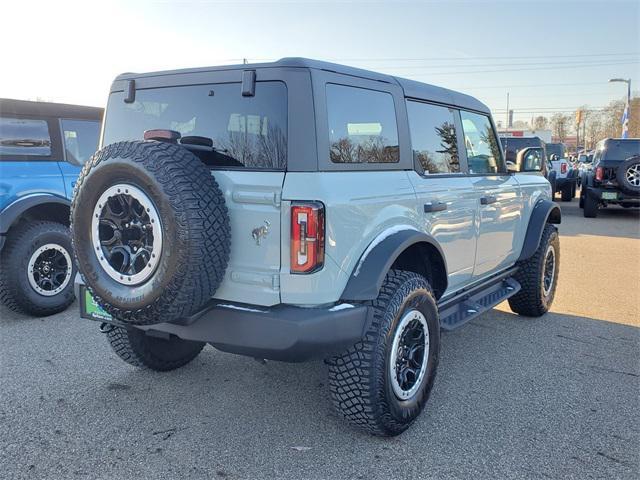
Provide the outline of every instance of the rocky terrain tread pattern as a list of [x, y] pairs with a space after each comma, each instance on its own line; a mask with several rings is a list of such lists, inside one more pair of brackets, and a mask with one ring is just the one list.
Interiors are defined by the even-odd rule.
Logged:
[[[384, 344], [393, 320], [386, 317], [387, 311], [398, 311], [401, 307], [406, 295], [416, 289], [426, 289], [432, 297], [432, 289], [424, 277], [412, 272], [396, 270], [390, 270], [381, 287], [378, 297], [374, 300], [366, 303], [374, 308], [373, 320], [363, 339], [345, 352], [326, 361], [329, 367], [329, 384], [332, 401], [337, 411], [349, 422], [375, 435], [382, 436], [396, 435], [407, 429], [411, 423], [401, 424], [390, 415], [385, 393], [385, 362], [386, 350]], [[436, 375], [432, 375], [427, 386], [430, 390]], [[437, 368], [437, 362], [434, 366], [434, 373]]]
[[[524, 316], [534, 317], [538, 317], [544, 314], [548, 311], [549, 305], [544, 302], [541, 283], [542, 281], [542, 270], [544, 267], [544, 257], [547, 249], [550, 242], [555, 242], [556, 250], [556, 264], [559, 265], [560, 257], [559, 244], [557, 228], [551, 224], [547, 224], [544, 229], [540, 243], [538, 248], [532, 257], [518, 264], [519, 269], [513, 277], [521, 284], [521, 290], [515, 295], [508, 299], [510, 308], [514, 312]], [[556, 273], [555, 281], [557, 286], [557, 275]]]
[[[205, 345], [204, 343], [188, 342], [193, 344], [193, 349], [182, 357], [174, 360], [166, 360], [153, 353], [150, 348], [146, 348], [145, 339], [150, 338], [143, 334], [139, 334], [133, 337], [134, 333], [122, 327], [114, 327], [106, 333], [109, 343], [114, 352], [123, 360], [127, 363], [138, 368], [147, 369], [158, 371], [168, 371], [176, 369], [185, 365], [197, 357]], [[185, 341], [176, 339], [174, 341]]]
[[12, 228], [0, 256], [0, 303], [17, 313], [28, 314], [36, 316], [48, 316], [65, 310], [74, 300], [73, 294], [66, 302], [55, 307], [44, 307], [33, 302], [20, 291], [17, 277], [23, 273], [20, 269], [26, 269], [27, 265], [20, 264], [18, 249], [31, 244], [32, 239], [40, 232], [58, 232], [68, 237], [69, 229], [60, 223], [48, 221], [30, 221], [20, 223]]
[[[140, 325], [158, 323], [160, 318], [171, 319], [183, 318], [194, 314], [209, 299], [222, 282], [229, 258], [231, 238], [229, 217], [223, 194], [211, 173], [194, 154], [182, 147], [167, 143], [134, 141], [114, 143], [100, 150], [84, 165], [76, 184], [71, 210], [72, 220], [77, 208], [88, 208], [76, 204], [77, 194], [92, 169], [111, 158], [127, 158], [140, 164], [155, 177], [162, 187], [176, 216], [178, 233], [185, 237], [185, 251], [177, 253], [183, 258], [178, 270], [165, 290], [167, 294], [157, 298], [155, 302], [143, 308], [132, 310], [119, 309], [104, 302], [91, 286], [90, 280], [81, 274], [89, 290], [96, 300], [108, 313], [122, 321]], [[77, 241], [77, 234], [72, 234], [73, 242]]]

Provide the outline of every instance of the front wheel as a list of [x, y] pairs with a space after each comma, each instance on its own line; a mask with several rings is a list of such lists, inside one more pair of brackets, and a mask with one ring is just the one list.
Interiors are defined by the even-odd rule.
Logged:
[[512, 311], [524, 316], [538, 317], [546, 313], [550, 308], [553, 302], [557, 285], [559, 270], [560, 252], [558, 231], [553, 225], [547, 224], [544, 229], [539, 247], [532, 257], [518, 264], [518, 270], [514, 276], [522, 287], [520, 291], [509, 299], [509, 305]]
[[373, 322], [362, 340], [345, 352], [328, 360], [329, 370], [329, 381], [333, 403], [338, 412], [351, 423], [376, 435], [385, 436], [395, 436], [406, 430], [422, 411], [429, 397], [435, 377], [439, 358], [440, 327], [436, 302], [430, 286], [425, 278], [412, 272], [391, 270], [387, 275], [376, 300], [369, 302], [374, 311]]

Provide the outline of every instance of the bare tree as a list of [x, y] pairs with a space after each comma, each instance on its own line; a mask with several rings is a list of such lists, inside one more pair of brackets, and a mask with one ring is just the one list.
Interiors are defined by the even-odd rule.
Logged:
[[548, 119], [544, 116], [538, 116], [534, 118], [533, 125], [534, 130], [542, 130], [547, 128], [549, 123]]
[[560, 142], [564, 142], [568, 135], [570, 124], [571, 117], [568, 115], [560, 113], [555, 113], [551, 118], [552, 133]]

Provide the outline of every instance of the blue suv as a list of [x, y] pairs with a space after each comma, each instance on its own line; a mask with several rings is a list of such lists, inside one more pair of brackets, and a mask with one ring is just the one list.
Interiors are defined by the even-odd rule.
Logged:
[[69, 233], [69, 215], [71, 199], [77, 177], [83, 164], [97, 149], [103, 108], [4, 99], [0, 99], [0, 301], [14, 311], [40, 316], [50, 315], [63, 310], [74, 301], [73, 280], [75, 273], [72, 245]]

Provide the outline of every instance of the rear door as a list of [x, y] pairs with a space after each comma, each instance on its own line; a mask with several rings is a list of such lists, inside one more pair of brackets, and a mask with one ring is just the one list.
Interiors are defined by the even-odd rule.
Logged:
[[464, 143], [469, 172], [479, 209], [479, 225], [475, 265], [473, 276], [479, 278], [500, 270], [515, 262], [518, 255], [517, 246], [520, 242], [523, 202], [519, 184], [514, 176], [507, 173], [505, 164], [494, 128], [489, 116], [483, 114], [461, 110], [460, 114], [465, 138]]
[[64, 161], [59, 162], [59, 166], [62, 173], [67, 196], [71, 198], [79, 172], [82, 166], [95, 152], [98, 148], [99, 137], [100, 133], [100, 121], [77, 119], [63, 119], [59, 121], [62, 141], [64, 148]]
[[407, 100], [407, 108], [415, 171], [409, 172], [409, 177], [415, 189], [424, 223], [424, 230], [434, 237], [443, 249], [447, 261], [449, 290], [454, 291], [468, 283], [472, 277], [476, 250], [476, 233], [475, 222], [478, 209], [472, 179], [465, 175], [466, 167], [460, 163], [459, 151], [461, 136], [458, 111], [445, 106], [426, 103], [412, 100]]
[[[105, 120], [104, 144], [131, 139], [142, 139], [144, 131], [157, 128], [180, 131], [182, 144], [193, 152], [210, 168], [224, 195], [230, 218], [231, 234], [231, 254], [224, 280], [214, 296], [218, 299], [262, 305], [280, 304], [279, 274], [281, 262], [281, 205], [282, 189], [288, 158], [288, 113], [287, 86], [283, 80], [266, 70], [247, 92], [242, 71], [207, 72], [198, 76], [136, 79], [135, 102], [124, 103], [125, 94], [122, 90], [111, 93]], [[194, 86], [196, 79], [203, 83]]]
[[35, 193], [50, 193], [61, 197], [65, 197], [65, 190], [57, 161], [61, 156], [61, 147], [58, 140], [57, 120], [44, 117], [26, 116], [13, 114], [8, 114], [0, 116], [0, 211], [19, 197]]

